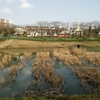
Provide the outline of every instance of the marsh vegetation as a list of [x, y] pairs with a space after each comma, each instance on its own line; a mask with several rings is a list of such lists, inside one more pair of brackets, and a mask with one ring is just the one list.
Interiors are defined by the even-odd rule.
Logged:
[[80, 94], [99, 94], [100, 92], [100, 61], [99, 56], [100, 58], [100, 52], [90, 52], [85, 50], [87, 49], [75, 48], [70, 50], [68, 49], [56, 49], [50, 52], [48, 51], [34, 52], [29, 53], [25, 52], [21, 53], [0, 53], [0, 89], [2, 90], [0, 93], [0, 97], [9, 97], [30, 96], [41, 96], [45, 95], [50, 96], [55, 96]]

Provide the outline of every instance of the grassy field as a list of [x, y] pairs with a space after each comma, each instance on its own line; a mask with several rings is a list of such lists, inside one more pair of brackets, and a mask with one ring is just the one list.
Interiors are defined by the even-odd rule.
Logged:
[[41, 48], [39, 49], [44, 48], [66, 48], [73, 45], [77, 44], [89, 46], [100, 46], [100, 41], [84, 41], [86, 40], [82, 41], [71, 41], [65, 42], [67, 41], [61, 42], [59, 41], [55, 42], [51, 41], [51, 42], [37, 41], [24, 40], [12, 39], [5, 39], [7, 40], [0, 41], [0, 48]]
[[2, 40], [1, 38], [0, 43], [0, 51], [2, 52], [9, 53], [16, 52], [14, 53], [19, 52], [17, 53], [23, 52], [23, 50], [26, 52], [31, 52], [46, 51], [53, 51], [55, 49], [59, 49], [64, 48], [62, 49], [67, 49], [71, 47], [73, 47], [79, 45], [83, 47], [83, 46], [89, 49], [89, 51], [100, 51], [100, 41], [84, 41], [86, 40], [82, 41], [61, 41], [63, 42], [59, 41], [54, 42], [52, 41], [37, 41], [29, 40], [25, 39], [27, 40], [13, 39], [6, 39]]

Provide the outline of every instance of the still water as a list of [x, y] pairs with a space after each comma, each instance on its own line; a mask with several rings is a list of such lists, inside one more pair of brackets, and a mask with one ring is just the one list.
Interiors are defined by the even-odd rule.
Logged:
[[[27, 90], [30, 90], [28, 89], [35, 91], [37, 90], [35, 85], [31, 82], [36, 79], [33, 77], [32, 78], [32, 74], [31, 72], [32, 66], [34, 62], [35, 56], [32, 56], [29, 60], [25, 60], [23, 61], [24, 65], [23, 69], [21, 70], [23, 71], [18, 71], [16, 82], [11, 82], [11, 81], [9, 82], [13, 85], [12, 86], [10, 85], [0, 86], [0, 97], [10, 97], [14, 96], [16, 97], [23, 96]], [[51, 57], [52, 61], [52, 65], [55, 73], [60, 74], [61, 74], [64, 79], [65, 83], [64, 88], [65, 86], [65, 92], [63, 94], [71, 95], [80, 94], [90, 94], [89, 90], [86, 90], [86, 87], [81, 85], [79, 80], [76, 76], [71, 73], [70, 69], [66, 67], [62, 61], [60, 61], [54, 57], [52, 55]], [[11, 62], [11, 64], [10, 64], [5, 68], [2, 70], [0, 70], [0, 76], [4, 77], [5, 75], [4, 73], [7, 71], [12, 63]], [[42, 90], [48, 89], [47, 84], [42, 78]], [[17, 65], [18, 63], [22, 63], [17, 60], [13, 62], [14, 63]], [[87, 87], [89, 88], [89, 86], [87, 83]]]

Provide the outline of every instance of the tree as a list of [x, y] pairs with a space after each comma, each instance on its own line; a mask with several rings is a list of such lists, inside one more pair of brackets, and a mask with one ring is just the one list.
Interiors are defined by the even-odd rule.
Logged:
[[37, 29], [40, 29], [41, 37], [43, 36], [43, 26], [47, 23], [43, 21], [39, 21], [35, 24], [40, 28]]
[[97, 36], [99, 31], [100, 23], [100, 22], [96, 21], [93, 21], [93, 26], [95, 31], [93, 32], [95, 32], [95, 36]]
[[25, 36], [27, 36], [27, 32], [25, 30], [23, 33], [23, 36], [27, 37]]
[[76, 22], [72, 22], [70, 26], [73, 28], [76, 28]]
[[15, 31], [13, 27], [8, 29], [9, 33], [9, 35], [13, 35], [15, 32]]
[[6, 37], [10, 34], [9, 33], [7, 29], [6, 28], [3, 32], [3, 36]]
[[86, 23], [85, 24], [85, 28], [87, 31], [87, 36], [92, 36], [92, 32], [93, 24], [92, 22], [88, 22]]
[[61, 23], [62, 28], [64, 28], [65, 30], [69, 30], [68, 29], [70, 25], [70, 23], [68, 22], [64, 22], [66, 23]]
[[62, 22], [60, 21], [53, 21], [52, 23], [51, 21], [51, 26], [54, 28], [57, 35], [59, 34], [59, 29]]

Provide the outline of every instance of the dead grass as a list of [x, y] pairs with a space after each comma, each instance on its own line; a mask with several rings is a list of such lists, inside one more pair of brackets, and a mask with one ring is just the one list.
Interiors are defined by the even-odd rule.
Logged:
[[[65, 48], [66, 46], [66, 48], [72, 45], [77, 44], [83, 44], [87, 45], [85, 44], [92, 46], [92, 43], [90, 42], [48, 42], [34, 41], [22, 40], [18, 40], [11, 39], [7, 40], [0, 42], [0, 48], [44, 48], [42, 47], [51, 48], [49, 47], [56, 48]], [[94, 47], [94, 45], [98, 46], [97, 42], [94, 42], [93, 45]]]
[[54, 56], [60, 60], [64, 62], [64, 64], [66, 64], [68, 66], [72, 65], [76, 65], [81, 66], [82, 64], [80, 60], [77, 56], [70, 53], [70, 51], [66, 50], [55, 50], [53, 53]]
[[9, 46], [13, 41], [13, 39], [9, 39], [11, 40], [0, 41], [0, 48], [5, 48]]
[[[84, 66], [82, 67], [76, 67], [72, 68], [70, 67], [72, 73], [77, 75], [77, 76], [79, 79], [81, 84], [85, 86], [85, 90], [88, 91], [86, 90], [90, 90], [90, 93], [94, 93], [95, 94], [100, 93], [100, 71], [97, 69], [92, 67], [86, 66], [88, 67]], [[90, 86], [88, 88], [87, 84], [88, 82]], [[92, 86], [94, 87], [96, 88], [92, 88]]]
[[[36, 57], [34, 61], [33, 66], [31, 72], [32, 72], [32, 76], [34, 76], [36, 80], [33, 80], [33, 84], [34, 84], [36, 85], [38, 90], [42, 89], [41, 88], [42, 80], [44, 79], [46, 83], [47, 84], [48, 84], [50, 89], [48, 90], [41, 90], [44, 91], [43, 94], [41, 91], [40, 94], [42, 93], [43, 96], [44, 95], [54, 95], [56, 92], [58, 96], [59, 93], [60, 95], [59, 91], [60, 89], [63, 93], [65, 90], [64, 85], [64, 81], [61, 75], [56, 74], [53, 69], [52, 64], [51, 58], [50, 57], [50, 53], [48, 52], [37, 52]], [[28, 91], [27, 90], [26, 95], [30, 95], [30, 92], [33, 93], [32, 91]], [[40, 95], [36, 92], [32, 95]]]
[[83, 55], [86, 51], [87, 50], [83, 48], [79, 48], [75, 47], [71, 50], [70, 49], [70, 53], [76, 55], [76, 56], [79, 55]]

